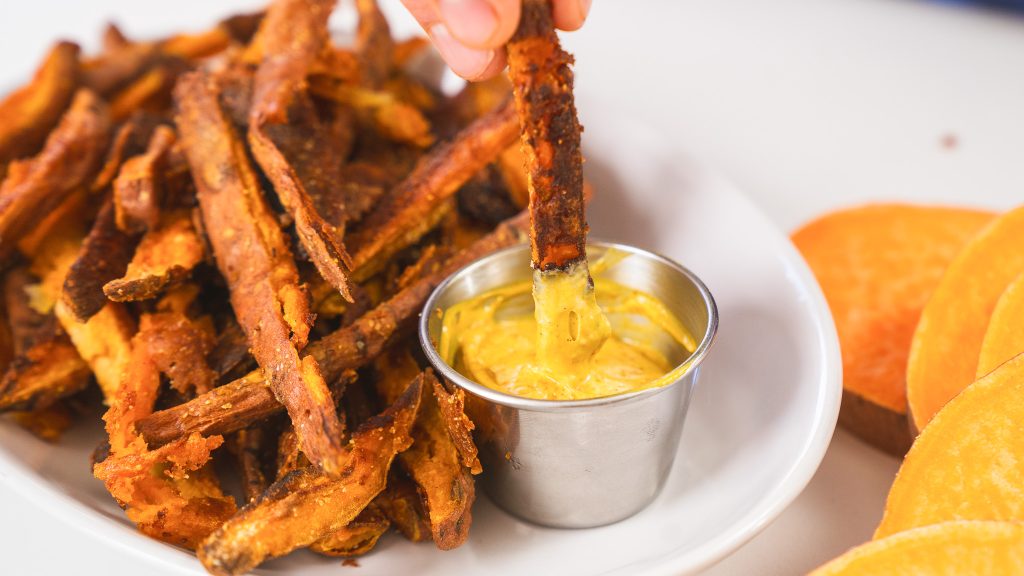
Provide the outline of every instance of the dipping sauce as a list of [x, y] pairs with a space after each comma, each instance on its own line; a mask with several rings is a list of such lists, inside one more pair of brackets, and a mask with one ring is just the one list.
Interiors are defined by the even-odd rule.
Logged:
[[[522, 282], [493, 290], [449, 308], [442, 319], [442, 332], [438, 350], [443, 359], [463, 374], [485, 386], [520, 397], [565, 400], [601, 397], [656, 387], [674, 381], [676, 362], [672, 362], [652, 343], [669, 339], [688, 355], [696, 348], [693, 338], [661, 302], [652, 296], [600, 277], [597, 273], [620, 256], [607, 257], [594, 263], [595, 277], [592, 282], [585, 262], [565, 272], [534, 272], [534, 282]], [[609, 323], [609, 314], [618, 320]]]

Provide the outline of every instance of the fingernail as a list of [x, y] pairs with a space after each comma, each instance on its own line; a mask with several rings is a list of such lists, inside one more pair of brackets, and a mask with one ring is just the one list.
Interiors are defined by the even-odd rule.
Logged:
[[497, 14], [492, 6], [484, 0], [440, 0], [438, 5], [441, 17], [448, 27], [452, 35], [463, 42], [475, 46], [486, 46], [496, 33], [499, 25]]
[[580, 13], [581, 16], [584, 20], [586, 18], [591, 8], [592, 0], [578, 0]]
[[455, 73], [464, 78], [472, 80], [477, 78], [486, 71], [495, 56], [495, 52], [491, 50], [477, 50], [467, 47], [455, 39], [444, 24], [438, 23], [429, 29], [428, 34], [443, 58]]

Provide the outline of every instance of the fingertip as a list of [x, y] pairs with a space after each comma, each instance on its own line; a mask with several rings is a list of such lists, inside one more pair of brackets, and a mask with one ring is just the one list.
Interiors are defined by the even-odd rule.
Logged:
[[591, 5], [591, 0], [555, 0], [553, 4], [553, 18], [555, 26], [560, 30], [569, 31], [575, 31], [582, 27], [589, 13]]
[[493, 75], [492, 71], [497, 65], [499, 70], [504, 67], [504, 50], [478, 50], [467, 46], [455, 38], [444, 23], [437, 23], [430, 27], [427, 32], [441, 56], [452, 70], [458, 75], [470, 81], [480, 80]]
[[473, 77], [463, 77], [469, 81], [474, 82], [487, 80], [494, 77], [503, 72], [507, 64], [506, 55], [505, 50], [499, 50], [494, 52], [494, 56], [489, 65], [480, 73]]
[[439, 0], [437, 5], [440, 16], [453, 36], [468, 47], [482, 50], [499, 48], [507, 42], [517, 27], [521, 8], [518, 0]]

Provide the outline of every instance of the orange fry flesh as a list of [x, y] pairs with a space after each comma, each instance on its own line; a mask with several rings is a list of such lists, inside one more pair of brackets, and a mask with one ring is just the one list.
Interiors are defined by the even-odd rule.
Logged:
[[188, 211], [180, 210], [162, 214], [158, 225], [142, 236], [122, 277], [111, 280], [103, 286], [103, 292], [110, 300], [119, 302], [145, 300], [156, 297], [166, 289], [186, 280], [192, 271], [204, 258], [204, 246], [194, 227]]

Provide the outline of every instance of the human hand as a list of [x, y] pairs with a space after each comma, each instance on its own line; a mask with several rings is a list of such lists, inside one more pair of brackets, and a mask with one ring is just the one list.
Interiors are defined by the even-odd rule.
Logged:
[[[521, 0], [401, 0], [424, 29], [444, 59], [455, 73], [470, 81], [483, 80], [494, 76], [503, 70], [506, 64], [505, 45], [516, 30], [520, 18]], [[591, 0], [552, 0], [554, 25], [561, 30], [572, 31], [581, 28], [590, 8]]]

